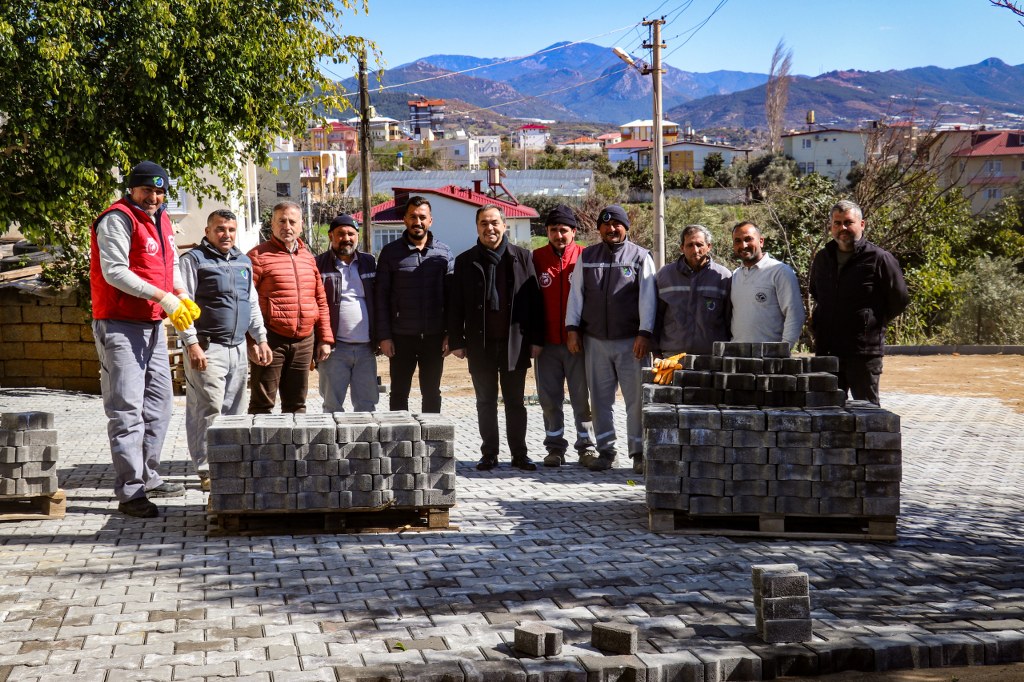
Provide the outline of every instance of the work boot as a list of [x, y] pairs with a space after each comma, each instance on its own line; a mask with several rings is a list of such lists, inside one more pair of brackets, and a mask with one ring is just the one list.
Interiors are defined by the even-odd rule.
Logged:
[[550, 451], [547, 456], [543, 460], [544, 467], [559, 467], [565, 464], [565, 458], [564, 453], [556, 451]]
[[643, 475], [645, 472], [645, 466], [644, 457], [642, 453], [637, 453], [630, 455], [630, 456], [633, 461], [632, 464], [632, 469], [634, 473]]
[[498, 466], [498, 462], [497, 457], [491, 456], [485, 456], [476, 464], [476, 469], [480, 471], [490, 471]]
[[203, 471], [199, 473], [201, 490], [207, 492], [211, 491], [211, 481], [209, 472]]
[[184, 485], [177, 483], [165, 482], [160, 485], [145, 492], [148, 497], [154, 497], [158, 498], [183, 496], [185, 493], [185, 489]]
[[125, 515], [140, 518], [156, 518], [159, 514], [158, 507], [146, 497], [140, 497], [118, 504], [118, 511]]
[[592, 448], [579, 452], [579, 462], [584, 468], [589, 468], [592, 463], [597, 460], [598, 454]]
[[519, 469], [525, 471], [537, 471], [537, 466], [526, 456], [524, 455], [519, 457], [513, 457], [511, 464], [513, 468]]
[[611, 454], [602, 454], [594, 460], [588, 467], [592, 471], [604, 471], [612, 468], [615, 462], [615, 455]]

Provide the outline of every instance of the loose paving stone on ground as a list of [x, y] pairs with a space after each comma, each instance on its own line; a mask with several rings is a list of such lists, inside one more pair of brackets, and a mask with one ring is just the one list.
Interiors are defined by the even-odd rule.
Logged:
[[[202, 492], [186, 453], [183, 398], [177, 398], [161, 472], [189, 487], [184, 497], [157, 501], [163, 515], [147, 521], [118, 515], [101, 398], [43, 389], [0, 389], [0, 412], [52, 411], [60, 454], [58, 478], [69, 499], [65, 519], [0, 523], [0, 680], [96, 679], [425, 680], [536, 680], [559, 679], [738, 680], [842, 670], [999, 663], [1024, 659], [1024, 542], [1020, 493], [1024, 479], [1024, 416], [988, 399], [886, 394], [882, 405], [902, 418], [903, 476], [899, 540], [893, 543], [775, 540], [735, 541], [720, 537], [650, 533], [643, 482], [625, 463], [609, 472], [591, 472], [576, 464], [526, 473], [510, 468], [506, 450], [499, 470], [476, 472], [479, 447], [473, 398], [446, 398], [443, 413], [455, 423], [459, 497], [450, 517], [458, 531], [363, 535], [273, 535], [246, 537], [212, 535]], [[807, 643], [767, 645], [758, 637], [751, 587], [751, 565], [794, 563], [809, 579], [813, 638]], [[541, 658], [524, 657], [513, 648], [515, 627], [527, 622], [559, 629], [564, 641], [560, 654]], [[590, 644], [593, 626], [609, 621], [638, 627], [636, 655], [607, 655]], [[543, 454], [540, 409], [529, 407], [531, 453]], [[617, 408], [617, 428], [625, 431], [623, 412]]]

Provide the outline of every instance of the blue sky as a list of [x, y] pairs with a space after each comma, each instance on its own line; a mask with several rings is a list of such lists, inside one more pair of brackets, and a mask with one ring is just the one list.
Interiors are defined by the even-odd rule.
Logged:
[[[560, 41], [586, 41], [611, 47], [617, 45], [640, 57], [647, 29], [639, 27], [615, 31], [640, 22], [645, 16], [671, 18], [663, 33], [668, 63], [686, 71], [707, 72], [721, 69], [767, 73], [773, 48], [781, 37], [793, 51], [793, 72], [811, 76], [836, 69], [883, 70], [932, 65], [948, 68], [976, 63], [993, 56], [1015, 65], [1024, 63], [1024, 28], [1009, 11], [991, 6], [987, 0], [728, 0], [714, 13], [721, 0], [639, 0], [635, 2], [540, 0], [437, 0], [432, 3], [410, 0], [370, 0], [370, 15], [347, 13], [340, 32], [364, 36], [378, 43], [387, 66], [396, 66], [435, 53], [504, 58], [529, 54]], [[701, 29], [691, 30], [713, 14]]]

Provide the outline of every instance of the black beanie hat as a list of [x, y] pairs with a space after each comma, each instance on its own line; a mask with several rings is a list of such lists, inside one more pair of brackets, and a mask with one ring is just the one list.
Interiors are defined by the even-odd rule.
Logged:
[[598, 225], [612, 221], [613, 219], [619, 221], [624, 225], [626, 229], [630, 229], [630, 223], [627, 215], [625, 211], [621, 206], [615, 205], [609, 205], [600, 212], [598, 219]]
[[357, 221], [351, 215], [345, 214], [340, 214], [334, 218], [330, 224], [328, 232], [333, 231], [336, 227], [345, 226], [351, 227], [358, 231], [360, 229]]
[[569, 207], [563, 204], [559, 204], [554, 207], [548, 212], [545, 222], [545, 227], [552, 225], [564, 225], [573, 229], [578, 229], [578, 224], [575, 215]]
[[167, 190], [169, 189], [169, 180], [167, 172], [160, 165], [148, 160], [140, 163], [133, 168], [129, 176], [127, 186], [129, 189], [141, 186], [147, 186]]

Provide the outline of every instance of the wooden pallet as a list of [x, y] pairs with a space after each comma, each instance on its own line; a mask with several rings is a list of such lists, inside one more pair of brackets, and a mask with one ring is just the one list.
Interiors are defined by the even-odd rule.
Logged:
[[209, 518], [215, 527], [211, 529], [213, 534], [227, 535], [308, 534], [366, 533], [419, 532], [428, 531], [459, 530], [450, 523], [449, 508], [426, 507], [420, 508], [387, 507], [382, 509], [316, 510], [296, 510], [265, 512], [247, 511], [209, 511]]
[[791, 539], [822, 539], [884, 541], [893, 541], [897, 539], [897, 516], [796, 515], [792, 514], [716, 515], [693, 515], [677, 510], [651, 509], [649, 513], [650, 531], [695, 535], [716, 535], [728, 537], [773, 537]]
[[66, 493], [62, 490], [58, 490], [55, 494], [50, 495], [15, 497], [0, 497], [0, 521], [60, 519], [65, 518], [67, 503]]

